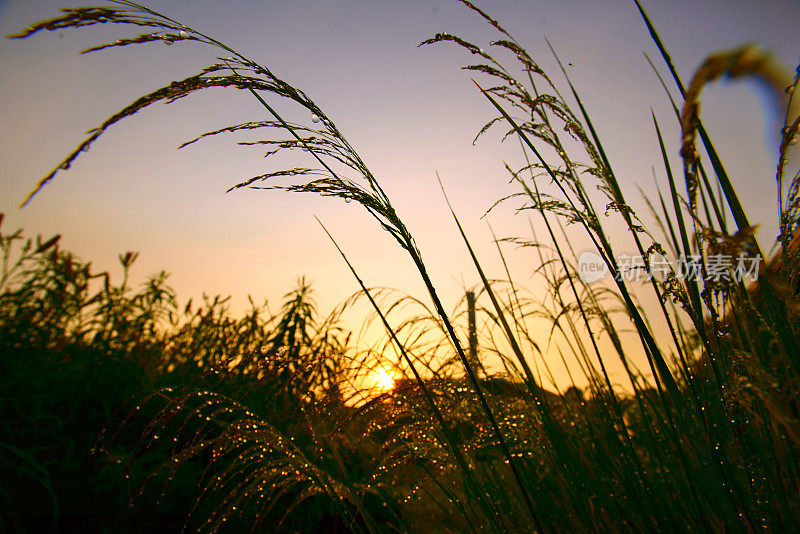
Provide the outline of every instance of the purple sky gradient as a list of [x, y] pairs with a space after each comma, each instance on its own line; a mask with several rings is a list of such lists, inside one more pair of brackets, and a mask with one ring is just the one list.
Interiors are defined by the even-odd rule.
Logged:
[[[118, 273], [117, 253], [139, 250], [134, 279], [162, 269], [172, 273], [171, 284], [184, 300], [204, 293], [234, 295], [233, 310], [244, 310], [247, 295], [271, 301], [273, 310], [301, 273], [313, 280], [321, 310], [328, 310], [358, 288], [313, 218], [316, 213], [338, 239], [368, 284], [394, 287], [424, 297], [423, 288], [406, 256], [363, 210], [339, 200], [264, 191], [223, 192], [238, 180], [276, 168], [259, 149], [236, 146], [234, 137], [222, 136], [176, 151], [181, 142], [228, 124], [267, 118], [257, 102], [244, 92], [213, 90], [166, 106], [158, 104], [112, 127], [69, 171], [60, 174], [22, 211], [17, 206], [31, 188], [83, 139], [84, 132], [144, 93], [195, 73], [213, 61], [216, 51], [193, 43], [148, 44], [80, 56], [79, 50], [131, 32], [118, 26], [38, 34], [28, 40], [0, 40], [0, 211], [6, 213], [5, 231], [22, 226], [29, 235], [62, 233], [64, 246], [101, 269]], [[479, 282], [437, 187], [436, 170], [492, 278], [503, 274], [482, 215], [496, 199], [512, 192], [502, 161], [520, 162], [517, 144], [501, 144], [496, 131], [472, 147], [472, 138], [493, 111], [460, 67], [473, 60], [466, 52], [447, 44], [417, 48], [418, 42], [444, 30], [486, 47], [498, 36], [481, 19], [455, 1], [154, 1], [147, 5], [219, 39], [265, 65], [307, 93], [331, 117], [379, 179], [415, 237], [448, 306], [462, 297], [462, 286]], [[652, 106], [663, 127], [675, 169], [679, 169], [677, 125], [664, 93], [641, 53], [645, 50], [667, 76], [633, 1], [505, 1], [479, 3], [514, 35], [563, 89], [564, 85], [543, 38], [548, 37], [564, 61], [589, 110], [629, 200], [646, 221], [650, 218], [635, 186], [653, 194], [652, 166], [663, 184], [664, 174], [650, 115]], [[708, 54], [750, 41], [766, 46], [792, 69], [800, 57], [800, 6], [792, 1], [672, 0], [644, 2], [685, 81]], [[775, 187], [777, 124], [763, 91], [754, 82], [720, 82], [708, 87], [702, 95], [702, 117], [719, 150], [752, 220], [763, 223], [758, 236], [767, 250], [777, 234]], [[0, 0], [0, 32], [6, 36], [73, 4], [69, 2]], [[527, 220], [509, 204], [488, 216], [499, 236], [529, 236]], [[538, 262], [533, 251], [508, 249], [515, 278], [525, 286]], [[291, 121], [311, 122], [302, 109], [283, 107]], [[620, 244], [620, 252], [633, 252], [633, 244]], [[298, 153], [290, 163], [308, 165]]]

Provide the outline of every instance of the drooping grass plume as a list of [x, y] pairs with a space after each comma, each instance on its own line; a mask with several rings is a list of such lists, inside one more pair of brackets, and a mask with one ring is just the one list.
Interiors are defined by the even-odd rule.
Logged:
[[[215, 135], [259, 132], [266, 138], [241, 143], [272, 154], [292, 150], [314, 162], [242, 178], [230, 189], [278, 189], [343, 199], [366, 210], [408, 255], [428, 291], [425, 300], [368, 287], [342, 254], [362, 290], [323, 320], [317, 316], [308, 285], [302, 280], [277, 314], [264, 316], [259, 306], [240, 321], [229, 317], [222, 298], [180, 310], [164, 275], [154, 277], [141, 295], [131, 296], [126, 280], [117, 288], [69, 256], [54, 253], [35, 270], [4, 269], [1, 284], [5, 314], [46, 337], [48, 349], [59, 350], [67, 343], [92, 343], [116, 354], [128, 355], [155, 376], [188, 377], [179, 386], [155, 384], [134, 409], [114, 420], [99, 444], [108, 458], [122, 460], [145, 502], [153, 487], [167, 491], [187, 476], [197, 483], [188, 526], [203, 530], [262, 528], [310, 529], [301, 518], [315, 509], [324, 524], [354, 531], [594, 532], [786, 530], [798, 522], [800, 429], [797, 313], [797, 252], [798, 176], [790, 180], [784, 203], [785, 164], [799, 127], [791, 106], [798, 80], [782, 80], [768, 58], [749, 47], [710, 56], [685, 88], [655, 27], [638, 1], [637, 6], [685, 101], [672, 104], [683, 131], [680, 140], [664, 138], [654, 113], [652, 141], [663, 160], [655, 163], [659, 202], [647, 202], [658, 218], [654, 226], [632, 209], [602, 141], [604, 135], [551, 46], [568, 89], [565, 93], [502, 24], [468, 0], [461, 2], [499, 33], [486, 48], [452, 33], [438, 33], [420, 45], [453, 44], [468, 53], [467, 70], [494, 117], [478, 130], [476, 140], [500, 129], [501, 139], [519, 142], [521, 162], [501, 165], [520, 190], [489, 205], [489, 212], [511, 204], [534, 222], [516, 237], [497, 240], [506, 279], [492, 278], [450, 205], [450, 209], [481, 284], [464, 311], [447, 312], [416, 241], [379, 182], [330, 117], [301, 90], [216, 39], [131, 1], [113, 2], [114, 8], [78, 8], [32, 26], [15, 37], [27, 37], [43, 29], [66, 29], [108, 23], [147, 28], [146, 34], [89, 47], [88, 52], [159, 41], [203, 45], [221, 56], [197, 74], [144, 95], [104, 121], [32, 191], [25, 204], [114, 124], [160, 101], [169, 103], [211, 86], [246, 90], [268, 114], [196, 136], [182, 147]], [[706, 83], [724, 75], [764, 75], [785, 93], [786, 116], [776, 169], [781, 225], [781, 261], [749, 288], [733, 266], [713, 270], [721, 254], [749, 259], [761, 254], [751, 223], [700, 120], [699, 94]], [[365, 297], [386, 336], [360, 352], [338, 322], [342, 312]], [[564, 225], [582, 232], [613, 279], [606, 285], [581, 279], [574, 239]], [[537, 291], [526, 292], [526, 281], [513, 280], [501, 242], [535, 248]], [[618, 252], [631, 244], [640, 255], [645, 285], [633, 281]], [[293, 101], [315, 126], [277, 114], [273, 99]], [[669, 146], [682, 146], [683, 184], [673, 176]], [[24, 258], [57, 251], [57, 239], [28, 245]], [[692, 258], [697, 277], [680, 277], [680, 259]], [[699, 134], [712, 166], [706, 175], [694, 137]], [[58, 313], [39, 313], [25, 301], [47, 300]], [[376, 392], [363, 384], [379, 372], [385, 388]], [[609, 214], [629, 233], [623, 239], [609, 229]], [[554, 365], [564, 365], [570, 387], [555, 380]], [[150, 454], [165, 460], [145, 470], [140, 462]], [[664, 273], [655, 272], [658, 257], [674, 260]], [[645, 293], [658, 299], [652, 310], [639, 304]], [[125, 274], [136, 256], [132, 253], [119, 257]], [[95, 300], [87, 294], [93, 282], [104, 285]], [[737, 231], [727, 229], [727, 212], [733, 215]]]

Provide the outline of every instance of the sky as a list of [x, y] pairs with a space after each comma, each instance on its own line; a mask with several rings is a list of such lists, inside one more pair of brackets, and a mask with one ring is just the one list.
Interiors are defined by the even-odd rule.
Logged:
[[[182, 300], [207, 294], [231, 295], [234, 313], [245, 309], [248, 295], [276, 306], [301, 274], [312, 281], [320, 310], [328, 310], [354, 292], [358, 286], [314, 219], [314, 214], [326, 224], [369, 285], [393, 287], [424, 298], [424, 289], [406, 254], [360, 207], [342, 201], [275, 191], [224, 191], [241, 179], [276, 169], [259, 150], [235, 145], [238, 138], [221, 136], [177, 151], [182, 142], [226, 125], [266, 118], [262, 107], [247, 93], [217, 89], [166, 105], [158, 104], [115, 126], [23, 209], [17, 207], [34, 185], [83, 139], [83, 134], [142, 94], [193, 74], [214, 61], [215, 50], [192, 43], [155, 43], [80, 55], [82, 49], [132, 33], [127, 28], [104, 27], [41, 33], [25, 40], [0, 40], [0, 212], [6, 213], [5, 232], [22, 226], [28, 235], [61, 233], [63, 247], [113, 275], [121, 272], [116, 256], [130, 249], [141, 253], [132, 273], [136, 283], [163, 268]], [[447, 307], [453, 307], [477, 278], [436, 182], [437, 171], [491, 278], [504, 275], [486, 224], [488, 218], [499, 237], [529, 236], [528, 221], [508, 204], [481, 218], [495, 200], [516, 190], [509, 185], [503, 161], [520, 162], [516, 147], [491, 134], [474, 146], [471, 140], [493, 111], [460, 67], [472, 60], [466, 52], [448, 44], [417, 48], [418, 42], [446, 30], [487, 48], [498, 36], [484, 21], [455, 1], [391, 0], [192, 1], [156, 0], [147, 5], [242, 51], [304, 91], [331, 117], [379, 180], [417, 241]], [[660, 121], [677, 169], [680, 132], [663, 91], [641, 52], [649, 54], [667, 75], [632, 0], [503, 0], [478, 4], [501, 22], [563, 88], [545, 37], [561, 56], [594, 121], [627, 197], [640, 214], [647, 215], [636, 186], [653, 195], [652, 167], [663, 184], [663, 170], [651, 117], [651, 108]], [[643, 2], [685, 81], [709, 53], [751, 42], [765, 46], [791, 69], [800, 57], [800, 3], [792, 1], [653, 0]], [[764, 90], [754, 83], [721, 81], [703, 91], [701, 114], [752, 220], [762, 224], [758, 235], [764, 248], [769, 248], [777, 234], [775, 175], [777, 121]], [[0, 0], [0, 32], [6, 36], [74, 4], [66, 1]], [[525, 286], [538, 262], [532, 250], [507, 249], [516, 281]], [[308, 123], [307, 111], [283, 106], [289, 119]], [[308, 165], [298, 153], [292, 164]]]

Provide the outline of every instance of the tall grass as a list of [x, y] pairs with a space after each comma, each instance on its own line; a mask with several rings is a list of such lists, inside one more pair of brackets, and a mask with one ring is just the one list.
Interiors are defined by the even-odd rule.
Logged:
[[[4, 531], [90, 530], [104, 525], [117, 531], [180, 530], [200, 488], [208, 492], [224, 469], [207, 460], [222, 452], [226, 435], [218, 425], [224, 419], [252, 418], [265, 431], [301, 442], [304, 452], [324, 450], [332, 470], [338, 469], [325, 443], [333, 421], [347, 413], [352, 386], [366, 370], [351, 360], [350, 335], [338, 326], [342, 307], [323, 317], [316, 311], [310, 286], [301, 278], [276, 314], [257, 304], [243, 317], [232, 317], [224, 297], [180, 305], [163, 272], [149, 278], [140, 288], [131, 287], [127, 279], [137, 255], [129, 252], [119, 256], [123, 278], [115, 284], [113, 275], [93, 272], [91, 266], [59, 248], [59, 238], [26, 240], [20, 230], [8, 233], [0, 226], [0, 249], [3, 269], [0, 275], [0, 381], [3, 393], [1, 489]], [[338, 502], [307, 494], [288, 520], [285, 512], [260, 514], [264, 521], [284, 520], [288, 528], [310, 531], [315, 523], [337, 525]], [[361, 469], [363, 455], [354, 453], [347, 439], [338, 453], [351, 470]], [[284, 502], [303, 492], [284, 480]], [[128, 499], [136, 496], [137, 513], [130, 514]], [[199, 508], [208, 514], [208, 503]], [[286, 465], [273, 473], [277, 478]]]
[[[629, 204], [585, 104], [562, 67], [569, 99], [502, 25], [467, 0], [461, 2], [493, 27], [498, 37], [487, 50], [454, 34], [440, 33], [420, 44], [454, 44], [478, 60], [465, 67], [496, 116], [478, 134], [497, 128], [519, 143], [524, 166], [506, 168], [520, 192], [498, 203], [517, 202], [547, 235], [520, 236], [516, 242], [537, 247], [548, 295], [528, 296], [519, 281], [494, 282], [485, 271], [451, 206], [457, 227], [481, 280], [482, 360], [466, 354], [457, 315], [447, 312], [415, 240], [376, 178], [330, 117], [304, 93], [266, 68], [209, 36], [131, 1], [113, 2], [114, 8], [77, 8], [32, 26], [15, 37], [27, 37], [43, 29], [80, 27], [107, 22], [144, 27], [148, 33], [92, 47], [87, 51], [159, 41], [191, 41], [223, 54], [198, 74], [149, 93], [108, 118], [34, 188], [25, 204], [112, 125], [159, 101], [170, 102], [211, 86], [248, 91], [265, 108], [266, 119], [228, 126], [192, 139], [246, 130], [269, 131], [268, 138], [254, 143], [273, 151], [302, 150], [318, 165], [268, 171], [231, 187], [311, 193], [350, 201], [366, 210], [409, 256], [428, 292], [423, 316], [400, 321], [395, 315], [408, 299], [385, 303], [339, 250], [387, 334], [386, 346], [399, 356], [389, 362], [383, 350], [323, 364], [304, 387], [326, 395], [310, 395], [302, 409], [328, 415], [309, 418], [304, 442], [248, 407], [253, 398], [236, 391], [162, 391], [152, 398], [166, 403], [147, 429], [144, 450], [159, 436], [171, 436], [175, 445], [167, 471], [176, 472], [192, 458], [208, 466], [196, 507], [210, 531], [240, 519], [257, 528], [315, 496], [324, 495], [337, 507], [337, 515], [351, 530], [543, 531], [788, 530], [800, 519], [796, 495], [800, 489], [798, 408], [797, 253], [798, 175], [786, 179], [788, 156], [800, 123], [791, 106], [800, 73], [788, 78], [766, 55], [751, 47], [710, 55], [687, 85], [679, 78], [665, 46], [641, 5], [636, 4], [678, 90], [675, 112], [681, 128], [682, 181], [675, 171], [657, 118], [653, 116], [653, 142], [662, 152], [659, 202], [650, 202], [660, 234], [650, 230]], [[759, 77], [775, 86], [787, 105], [776, 178], [781, 224], [780, 255], [750, 288], [734, 276], [735, 270], [714, 268], [720, 254], [745, 258], [765, 257], [731, 182], [699, 116], [699, 95], [706, 84], [722, 75]], [[190, 351], [215, 350], [202, 360], [257, 379], [263, 366], [275, 366], [294, 376], [295, 368], [329, 362], [326, 346], [303, 334], [308, 310], [301, 286], [276, 328], [283, 337], [231, 347], [214, 344], [216, 322], [206, 338], [192, 333]], [[340, 378], [380, 364], [400, 376], [395, 388], [352, 408], [341, 402]], [[613, 277], [611, 286], [584, 283], [577, 274], [577, 254], [564, 222], [582, 230]], [[626, 243], [609, 233], [606, 212], [617, 212], [650, 276], [642, 287], [629, 281], [619, 255]], [[567, 369], [579, 367], [589, 386], [552, 393], [541, 386], [553, 374], [546, 361], [560, 357]], [[316, 127], [289, 121], [275, 111], [273, 99], [288, 99], [313, 116]], [[674, 267], [681, 257], [696, 257], [697, 278], [681, 277]], [[608, 369], [612, 362], [622, 364], [628, 384], [616, 385]], [[543, 340], [530, 325], [543, 318], [551, 324], [550, 336]], [[499, 358], [506, 374], [487, 375], [489, 355]], [[659, 305], [643, 310], [636, 297], [652, 291]], [[665, 272], [655, 269], [658, 254], [673, 260]], [[709, 171], [701, 165], [701, 148], [712, 165]], [[277, 384], [292, 384], [293, 377], [279, 374]], [[728, 229], [726, 214], [731, 213], [736, 230]]]

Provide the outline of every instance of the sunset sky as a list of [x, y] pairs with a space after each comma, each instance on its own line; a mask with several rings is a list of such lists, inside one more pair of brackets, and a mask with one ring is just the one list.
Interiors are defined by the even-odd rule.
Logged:
[[[233, 311], [245, 309], [247, 294], [276, 306], [301, 274], [312, 280], [322, 311], [347, 298], [358, 286], [312, 216], [317, 215], [337, 238], [368, 284], [394, 287], [424, 298], [423, 287], [403, 251], [361, 208], [343, 201], [272, 191], [224, 191], [238, 180], [276, 169], [259, 148], [236, 146], [236, 136], [220, 136], [176, 151], [181, 142], [226, 125], [267, 118], [262, 107], [248, 94], [219, 88], [166, 105], [158, 104], [116, 125], [22, 210], [17, 207], [32, 187], [82, 140], [84, 133], [143, 94], [199, 71], [214, 61], [216, 50], [194, 43], [151, 43], [79, 56], [82, 49], [131, 34], [130, 28], [104, 27], [41, 33], [25, 40], [0, 40], [0, 212], [6, 213], [3, 231], [23, 227], [29, 235], [61, 233], [63, 246], [102, 270], [120, 273], [117, 254], [129, 250], [141, 252], [133, 273], [137, 284], [148, 274], [164, 269], [182, 300], [203, 294], [233, 295]], [[444, 30], [486, 47], [499, 36], [480, 18], [455, 1], [185, 1], [153, 0], [147, 5], [236, 48], [304, 91], [331, 117], [381, 182], [415, 238], [448, 307], [454, 306], [466, 286], [479, 282], [438, 188], [437, 171], [491, 277], [504, 276], [482, 215], [498, 198], [512, 192], [502, 161], [519, 162], [518, 144], [501, 145], [497, 130], [472, 147], [473, 136], [494, 113], [460, 66], [473, 60], [467, 52], [447, 44], [417, 48], [419, 42]], [[652, 166], [662, 184], [664, 175], [650, 113], [656, 111], [678, 169], [679, 132], [667, 99], [641, 52], [646, 52], [667, 74], [632, 0], [479, 2], [525, 46], [562, 89], [564, 84], [544, 40], [547, 36], [565, 63], [592, 116], [627, 197], [646, 221], [649, 216], [635, 185], [653, 194]], [[644, 2], [685, 81], [709, 53], [752, 41], [770, 49], [791, 69], [800, 60], [800, 5], [797, 1], [653, 0]], [[763, 224], [758, 234], [763, 248], [770, 249], [777, 234], [775, 174], [778, 123], [766, 91], [754, 83], [721, 81], [707, 88], [702, 95], [702, 116], [752, 220]], [[76, 3], [66, 1], [0, 0], [0, 32], [6, 36]], [[527, 219], [509, 204], [488, 216], [498, 236], [529, 236]], [[508, 249], [516, 278], [524, 286], [537, 264], [533, 251]], [[284, 106], [289, 120], [311, 123], [305, 110]], [[311, 165], [298, 152], [291, 165]], [[632, 243], [618, 249], [632, 253]]]

